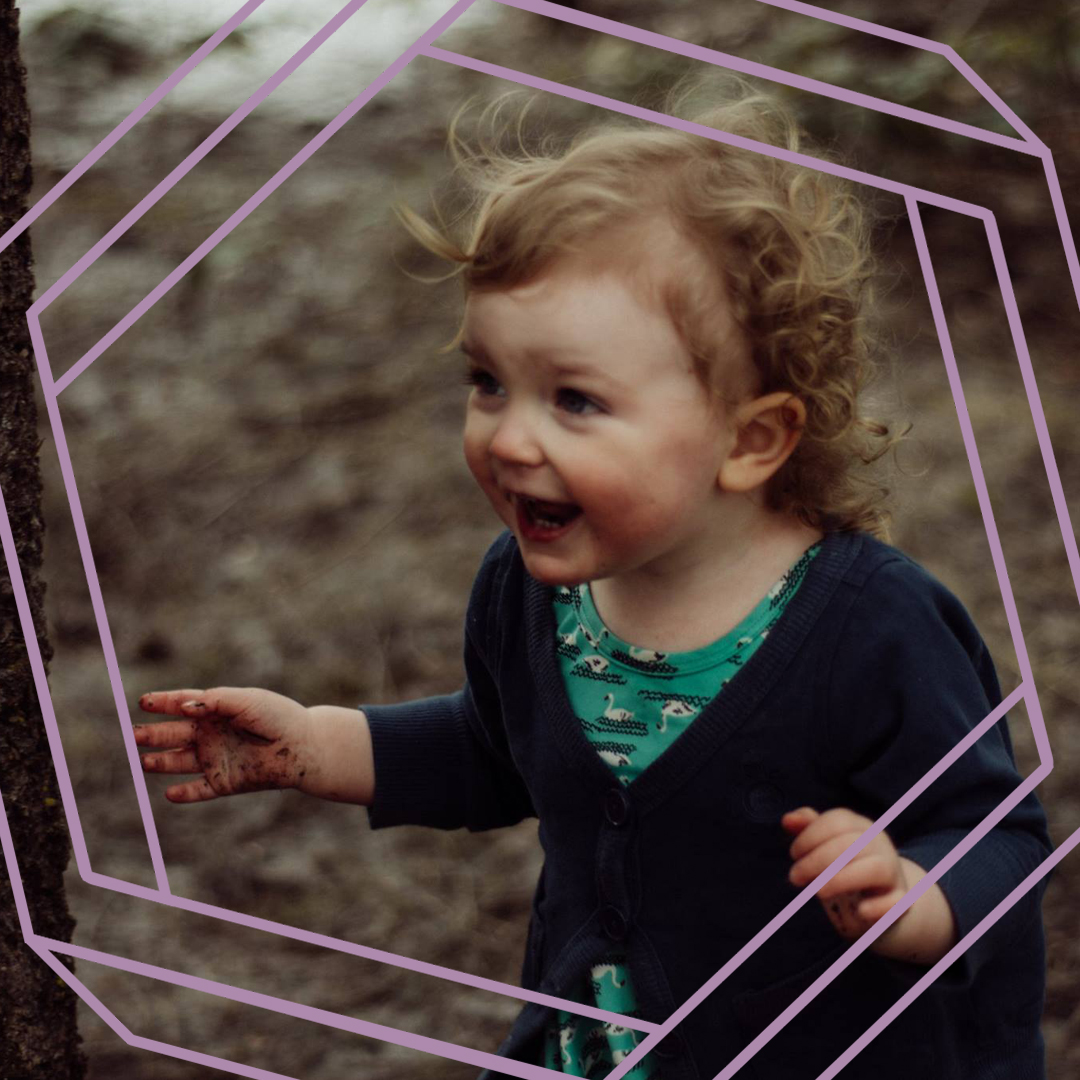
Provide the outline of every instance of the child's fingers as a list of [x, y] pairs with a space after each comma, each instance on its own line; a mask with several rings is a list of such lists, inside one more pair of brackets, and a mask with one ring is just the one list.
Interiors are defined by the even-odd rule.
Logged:
[[894, 891], [898, 886], [896, 862], [879, 856], [857, 857], [840, 871], [817, 892], [818, 897], [823, 900], [846, 893], [863, 892], [881, 893]]
[[175, 803], [192, 803], [210, 800], [219, 797], [205, 778], [201, 778], [177, 785], [173, 785], [166, 789], [165, 795], [168, 800]]
[[781, 819], [781, 825], [785, 831], [794, 836], [799, 834], [819, 816], [818, 812], [810, 807], [803, 807], [785, 814]]
[[251, 709], [254, 702], [267, 692], [253, 689], [246, 689], [231, 687], [218, 687], [203, 691], [180, 703], [184, 715], [197, 715], [214, 714], [223, 718], [238, 718]]
[[861, 918], [858, 913], [859, 899], [854, 896], [843, 896], [829, 900], [823, 905], [827, 916], [841, 935], [849, 940], [855, 940], [866, 928], [866, 921]]
[[818, 845], [801, 858], [795, 861], [789, 872], [789, 880], [795, 885], [800, 886], [805, 885], [812, 881], [821, 873], [858, 838], [858, 832], [847, 832], [831, 838]]
[[195, 751], [188, 749], [176, 749], [160, 753], [146, 754], [141, 757], [141, 763], [144, 771], [162, 773], [197, 773], [202, 772]]
[[196, 733], [196, 723], [189, 720], [182, 721], [169, 721], [133, 726], [135, 745], [153, 748], [173, 748], [193, 745]]
[[219, 687], [202, 692], [197, 698], [181, 703], [181, 714], [191, 717], [201, 717], [214, 716], [232, 721], [249, 733], [272, 741], [277, 733], [267, 728], [266, 720], [280, 711], [283, 705], [295, 708], [302, 708], [289, 699], [267, 690], [249, 688]]
[[829, 841], [836, 836], [853, 833], [848, 844], [873, 824], [870, 820], [847, 809], [837, 808], [822, 813], [803, 829], [799, 833], [789, 849], [789, 853], [793, 860], [798, 860], [815, 848]]
[[187, 690], [175, 690], [160, 692], [153, 692], [142, 695], [139, 700], [139, 706], [143, 711], [173, 715], [184, 715], [181, 709], [182, 704], [193, 699], [197, 700], [206, 692], [202, 690], [191, 689]]
[[901, 897], [894, 892], [890, 892], [884, 895], [864, 898], [860, 901], [857, 907], [857, 913], [859, 917], [868, 922], [875, 922], [886, 915]]

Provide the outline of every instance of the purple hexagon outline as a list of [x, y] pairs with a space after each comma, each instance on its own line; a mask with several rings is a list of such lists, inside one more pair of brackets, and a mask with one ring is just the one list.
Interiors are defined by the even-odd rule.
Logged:
[[[654, 1025], [170, 896], [141, 772], [130, 736], [125, 737], [159, 887], [144, 889], [90, 870], [6, 513], [0, 529], [81, 875], [90, 883], [531, 1001], [568, 1008], [653, 1032], [609, 1075], [618, 1080], [915, 797], [1022, 697], [1027, 700], [1041, 765], [888, 914], [716, 1077], [730, 1077], [1052, 769], [1052, 757], [945, 323], [917, 205], [922, 200], [984, 220], [1075, 584], [1080, 581], [1080, 564], [994, 217], [982, 208], [703, 128], [439, 49], [428, 44], [471, 6], [472, 0], [460, 0], [218, 230], [58, 380], [52, 381], [37, 315], [365, 2], [353, 0], [27, 311], [48, 409], [53, 425], [119, 712], [129, 733], [129, 719], [56, 405], [58, 394], [418, 53], [637, 117], [837, 173], [857, 181], [904, 193], [1022, 675], [1022, 685], [662, 1025]], [[1050, 152], [949, 47], [790, 0], [759, 1], [944, 55], [1023, 136], [1023, 140], [987, 131], [593, 16], [568, 11], [543, 0], [496, 1], [1042, 157], [1075, 290], [1080, 288], [1077, 260]], [[25, 941], [129, 1043], [260, 1078], [277, 1075], [132, 1035], [52, 954], [65, 953], [482, 1066], [493, 1066], [506, 1074], [540, 1077], [549, 1071], [34, 935], [6, 819], [0, 832]], [[251, 0], [0, 240], [0, 251], [41, 213], [255, 9], [263, 0]], [[817, 1080], [828, 1080], [1080, 840], [1080, 829], [1007, 897], [892, 1008], [863, 1034]]]

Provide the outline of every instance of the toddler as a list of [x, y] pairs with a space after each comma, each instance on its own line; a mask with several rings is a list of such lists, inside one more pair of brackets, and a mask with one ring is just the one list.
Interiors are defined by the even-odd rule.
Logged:
[[[609, 123], [544, 156], [487, 146], [470, 153], [452, 128], [451, 145], [476, 194], [470, 236], [460, 242], [403, 208], [404, 223], [431, 250], [457, 264], [467, 297], [458, 341], [468, 363], [464, 458], [506, 529], [485, 555], [465, 621], [465, 686], [457, 693], [396, 706], [306, 707], [266, 690], [185, 690], [144, 695], [141, 708], [176, 718], [136, 728], [146, 770], [197, 775], [166, 790], [176, 803], [282, 786], [368, 806], [375, 827], [406, 823], [488, 830], [537, 815], [545, 859], [530, 922], [523, 985], [658, 1024], [692, 994], [1001, 701], [987, 648], [960, 603], [928, 573], [884, 541], [884, 491], [863, 474], [894, 438], [860, 413], [858, 394], [871, 361], [863, 311], [870, 268], [866, 214], [835, 178], [674, 130]], [[635, 1080], [710, 1080], [1016, 787], [1018, 779], [1005, 721], [990, 730], [712, 993], [630, 1071]], [[1049, 853], [1044, 814], [1029, 795], [737, 1074], [771, 1080], [815, 1078]], [[1040, 1032], [1044, 955], [1038, 890], [1031, 891], [844, 1069], [842, 1077], [1035, 1080], [1045, 1076]], [[641, 1039], [632, 1029], [527, 1004], [499, 1053], [573, 1076], [605, 1076]], [[747, 92], [694, 119], [719, 129], [794, 148], [799, 135], [778, 105]]]

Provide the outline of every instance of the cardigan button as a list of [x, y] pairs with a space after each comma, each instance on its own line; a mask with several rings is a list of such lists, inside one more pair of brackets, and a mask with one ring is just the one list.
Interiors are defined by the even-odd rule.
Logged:
[[621, 827], [628, 822], [630, 815], [630, 803], [626, 792], [621, 788], [611, 788], [606, 794], [604, 800], [604, 810], [607, 821], [614, 826]]
[[626, 937], [629, 927], [625, 916], [616, 906], [608, 905], [601, 910], [601, 924], [605, 934], [612, 940], [621, 941]]

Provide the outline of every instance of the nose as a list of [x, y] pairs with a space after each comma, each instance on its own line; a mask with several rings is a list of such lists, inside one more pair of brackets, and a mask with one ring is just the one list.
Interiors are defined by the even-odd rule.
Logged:
[[504, 410], [498, 420], [489, 444], [489, 451], [492, 456], [508, 464], [535, 466], [542, 464], [544, 460], [543, 450], [534, 423], [525, 413], [523, 409], [510, 407]]

